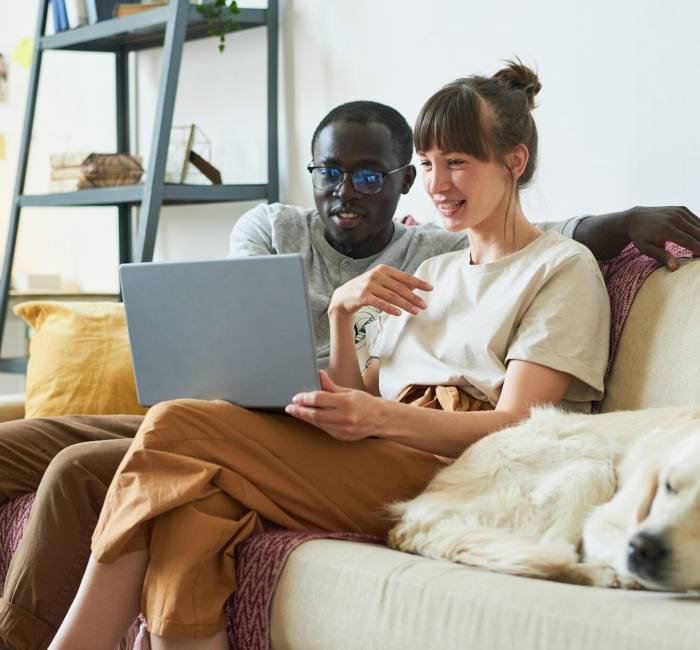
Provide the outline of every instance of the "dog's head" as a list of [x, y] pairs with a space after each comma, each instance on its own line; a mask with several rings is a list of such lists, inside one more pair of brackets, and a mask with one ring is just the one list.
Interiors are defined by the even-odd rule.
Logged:
[[650, 472], [647, 491], [642, 497], [637, 514], [638, 525], [628, 543], [626, 561], [629, 574], [646, 587], [674, 591], [700, 590], [700, 432], [696, 432], [679, 441], [664, 457], [656, 470]]

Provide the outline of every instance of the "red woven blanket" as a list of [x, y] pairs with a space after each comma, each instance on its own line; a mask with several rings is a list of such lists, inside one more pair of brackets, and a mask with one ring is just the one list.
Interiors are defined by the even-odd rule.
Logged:
[[[610, 299], [611, 307], [611, 322], [609, 359], [604, 381], [606, 384], [614, 361], [621, 333], [637, 293], [645, 281], [661, 264], [654, 259], [642, 254], [633, 244], [629, 244], [619, 255], [611, 260], [600, 265]], [[678, 258], [689, 258], [693, 256], [691, 252], [673, 243], [667, 243], [666, 249]], [[595, 403], [593, 409], [595, 413], [599, 410], [600, 403]]]

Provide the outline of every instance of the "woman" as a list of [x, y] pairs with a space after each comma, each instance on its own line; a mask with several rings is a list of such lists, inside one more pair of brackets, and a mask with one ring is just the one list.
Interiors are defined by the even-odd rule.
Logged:
[[[323, 391], [296, 395], [285, 416], [256, 413], [226, 403], [183, 400], [152, 407], [112, 483], [93, 540], [91, 559], [78, 595], [51, 648], [112, 648], [140, 608], [147, 617], [153, 648], [227, 648], [221, 609], [235, 586], [233, 549], [267, 521], [293, 529], [315, 528], [385, 534], [389, 524], [380, 513], [387, 502], [416, 495], [442, 465], [481, 437], [523, 419], [534, 404], [563, 402], [581, 410], [600, 397], [607, 354], [609, 310], [605, 288], [592, 255], [575, 241], [541, 232], [524, 218], [518, 191], [534, 174], [538, 135], [530, 113], [540, 85], [534, 72], [519, 64], [511, 64], [492, 78], [473, 77], [452, 82], [429, 99], [418, 118], [415, 135], [425, 186], [449, 230], [468, 229], [471, 252], [450, 253], [424, 262], [415, 277], [381, 266], [337, 289], [329, 307], [332, 349], [328, 374], [322, 373]], [[352, 334], [352, 314], [366, 304], [383, 310], [370, 347], [372, 358], [363, 374], [358, 366]]]

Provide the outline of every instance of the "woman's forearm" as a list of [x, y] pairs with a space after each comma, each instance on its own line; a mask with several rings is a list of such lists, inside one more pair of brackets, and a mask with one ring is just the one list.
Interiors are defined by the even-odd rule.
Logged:
[[518, 413], [504, 410], [465, 412], [449, 412], [420, 408], [395, 402], [385, 401], [376, 431], [376, 436], [417, 449], [452, 458], [456, 458], [469, 446], [484, 436], [517, 422], [524, 417], [522, 412]]
[[333, 381], [340, 386], [366, 390], [358, 363], [354, 339], [352, 317], [341, 313], [331, 308], [328, 313], [330, 330], [330, 355], [328, 373]]

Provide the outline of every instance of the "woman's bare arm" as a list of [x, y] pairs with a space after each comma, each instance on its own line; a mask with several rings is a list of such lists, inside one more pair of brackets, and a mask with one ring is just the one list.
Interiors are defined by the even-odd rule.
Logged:
[[324, 378], [324, 390], [301, 394], [295, 397], [287, 412], [317, 426], [339, 440], [350, 441], [373, 437], [385, 438], [423, 451], [456, 458], [468, 446], [488, 434], [526, 418], [532, 405], [558, 404], [564, 396], [571, 380], [570, 375], [530, 362], [514, 360], [509, 363], [500, 399], [494, 411], [464, 412], [448, 412], [418, 408], [372, 396], [363, 391], [353, 390], [334, 385], [328, 378]]

